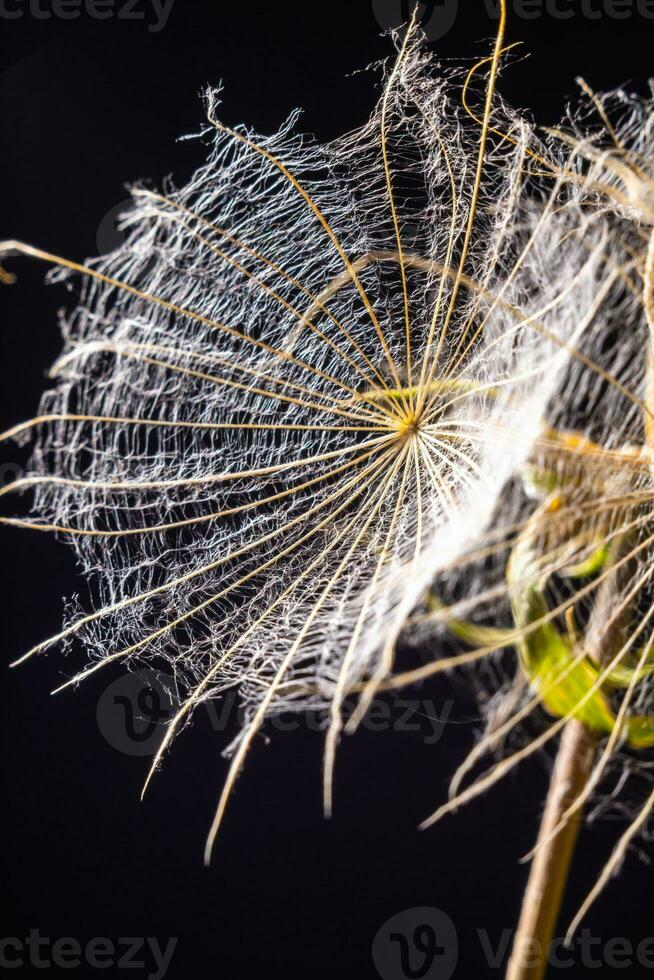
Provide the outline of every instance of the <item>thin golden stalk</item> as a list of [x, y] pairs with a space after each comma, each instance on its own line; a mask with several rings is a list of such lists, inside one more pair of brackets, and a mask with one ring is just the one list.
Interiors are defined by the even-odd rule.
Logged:
[[578, 810], [565, 822], [557, 834], [552, 837], [552, 832], [578, 795], [583, 791], [591, 773], [595, 756], [596, 739], [584, 724], [573, 719], [566, 725], [552, 775], [538, 838], [545, 846], [537, 847], [523, 901], [522, 909], [505, 980], [542, 980], [546, 973], [548, 951], [553, 938], [582, 820], [582, 812]]

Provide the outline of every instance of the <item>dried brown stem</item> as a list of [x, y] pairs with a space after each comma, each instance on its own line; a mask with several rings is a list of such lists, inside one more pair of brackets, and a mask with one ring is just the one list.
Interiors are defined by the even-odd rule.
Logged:
[[581, 722], [573, 719], [565, 727], [550, 784], [538, 840], [544, 842], [537, 850], [533, 860], [511, 958], [507, 969], [506, 980], [542, 980], [546, 973], [548, 952], [554, 933], [582, 819], [581, 810], [575, 811], [554, 838], [548, 839], [569, 807], [583, 790], [590, 776], [595, 756], [596, 738]]

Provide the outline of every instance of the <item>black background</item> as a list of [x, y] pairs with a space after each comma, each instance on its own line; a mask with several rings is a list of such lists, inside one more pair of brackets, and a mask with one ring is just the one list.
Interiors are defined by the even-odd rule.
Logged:
[[[528, 764], [481, 801], [425, 833], [415, 828], [445, 794], [447, 776], [471, 744], [475, 707], [466, 689], [444, 681], [408, 696], [431, 698], [437, 710], [454, 698], [452, 720], [438, 745], [426, 745], [421, 732], [365, 731], [343, 743], [338, 760], [335, 816], [326, 822], [321, 811], [321, 735], [305, 728], [259, 741], [235, 793], [210, 870], [202, 867], [203, 841], [227, 767], [219, 752], [227, 740], [202, 717], [182, 736], [142, 806], [137, 799], [148, 761], [116, 752], [97, 728], [96, 707], [108, 680], [99, 676], [78, 691], [48, 696], [67, 668], [56, 653], [2, 676], [3, 888], [8, 903], [0, 934], [24, 938], [32, 927], [49, 937], [180, 937], [168, 977], [241, 978], [281, 971], [286, 978], [377, 977], [370, 950], [376, 932], [391, 915], [416, 906], [436, 906], [454, 919], [461, 945], [457, 978], [499, 976], [485, 961], [476, 930], [487, 929], [494, 944], [515, 924], [527, 869], [517, 861], [533, 842], [547, 778], [547, 759]], [[350, 73], [391, 52], [367, 0], [327, 3], [193, 3], [177, 0], [162, 31], [150, 32], [144, 20], [38, 19], [25, 3], [20, 20], [1, 18], [0, 122], [4, 140], [0, 236], [19, 238], [76, 259], [95, 253], [101, 219], [127, 196], [123, 184], [135, 178], [187, 178], [204, 157], [201, 142], [175, 142], [203, 122], [199, 92], [206, 83], [225, 82], [224, 119], [248, 122], [267, 133], [278, 126], [292, 106], [304, 106], [304, 128], [325, 140], [363, 122], [375, 98], [374, 75]], [[509, 40], [523, 40], [526, 58], [508, 70], [501, 81], [503, 94], [550, 125], [558, 119], [580, 73], [599, 89], [631, 80], [642, 90], [653, 67], [654, 23], [635, 14], [623, 20], [582, 17], [579, 3], [560, 2], [576, 13], [570, 20], [510, 18]], [[34, 414], [47, 368], [60, 348], [55, 312], [67, 299], [62, 287], [43, 287], [43, 266], [11, 259], [20, 281], [1, 291], [1, 427]], [[2, 529], [2, 664], [59, 628], [62, 597], [78, 588], [69, 551], [48, 537]], [[633, 854], [626, 870], [594, 908], [585, 925], [604, 942], [619, 936], [636, 943], [653, 934], [651, 870]], [[453, 29], [434, 46], [445, 57], [469, 57], [486, 51], [495, 28], [482, 2], [464, 1]], [[562, 926], [567, 923], [616, 837], [617, 826], [602, 822], [582, 836]], [[18, 448], [0, 447], [3, 481], [24, 461]], [[599, 976], [611, 971], [583, 965], [579, 954], [562, 976]], [[100, 973], [88, 966], [68, 972], [86, 977]], [[629, 977], [648, 976], [652, 971], [633, 966]]]

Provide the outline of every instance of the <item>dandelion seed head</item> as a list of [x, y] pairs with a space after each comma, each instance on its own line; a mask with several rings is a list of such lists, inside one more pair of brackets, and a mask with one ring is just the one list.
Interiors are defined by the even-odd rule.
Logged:
[[392, 671], [396, 639], [439, 567], [449, 566], [493, 511], [507, 472], [526, 457], [550, 382], [543, 380], [543, 365], [560, 350], [537, 339], [523, 342], [515, 314], [510, 244], [522, 205], [524, 160], [532, 129], [499, 103], [496, 112], [516, 136], [510, 144], [487, 143], [451, 93], [460, 83], [407, 36], [394, 65], [386, 71], [380, 101], [365, 126], [325, 146], [299, 133], [296, 112], [271, 136], [220, 123], [219, 91], [207, 93], [207, 160], [186, 185], [157, 192], [136, 186], [133, 207], [123, 218], [126, 240], [113, 252], [82, 267], [31, 249], [60, 268], [53, 278], [84, 273], [80, 304], [63, 320], [64, 351], [50, 373], [55, 386], [44, 395], [39, 417], [10, 434], [35, 439], [30, 472], [8, 490], [33, 489], [31, 528], [53, 530], [70, 542], [90, 588], [91, 606], [70, 611], [62, 632], [32, 652], [79, 640], [89, 659], [72, 684], [108, 665], [166, 665], [186, 699], [170, 734], [188, 721], [196, 704], [236, 687], [245, 707], [245, 732], [231, 748], [236, 753], [268, 714], [319, 707], [331, 713], [331, 755], [338, 738], [342, 698], [352, 689], [364, 690], [363, 702]]

